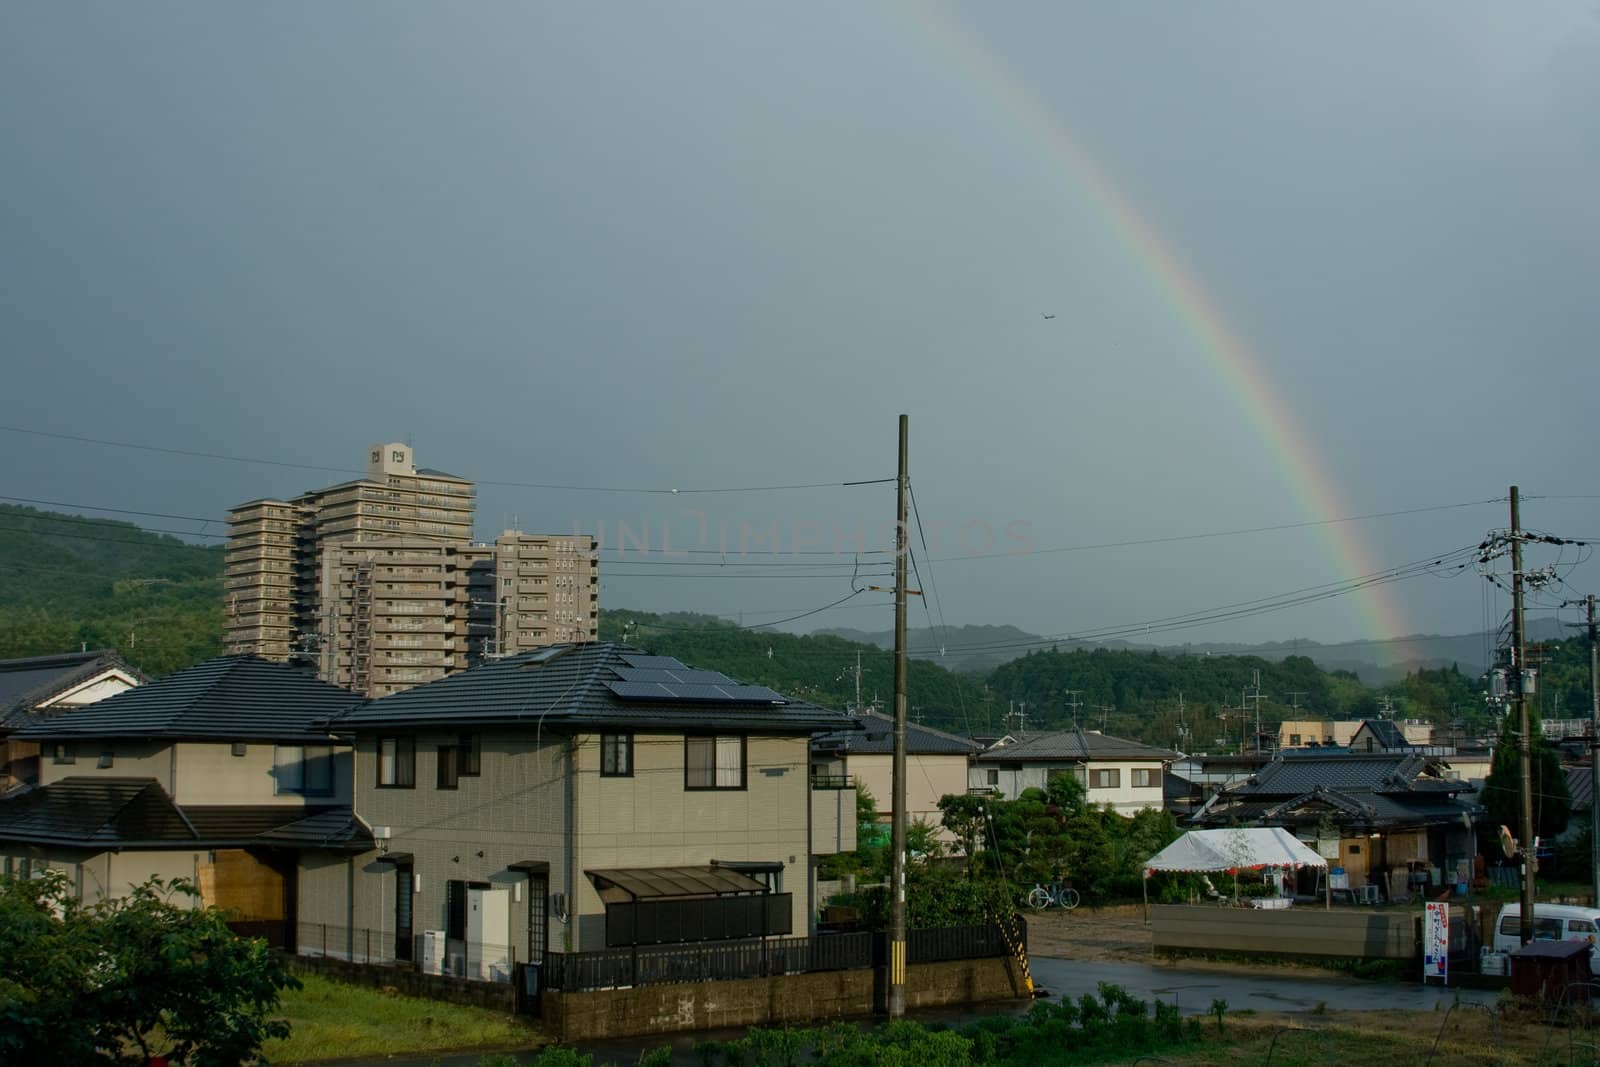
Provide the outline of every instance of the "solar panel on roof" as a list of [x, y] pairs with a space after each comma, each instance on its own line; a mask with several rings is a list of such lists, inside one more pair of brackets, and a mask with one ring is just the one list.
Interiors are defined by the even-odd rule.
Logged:
[[612, 681], [606, 683], [608, 689], [620, 698], [638, 700], [668, 700], [673, 698], [673, 694], [660, 684], [653, 682]]
[[726, 691], [728, 687], [713, 685], [699, 685], [678, 683], [669, 685], [665, 687], [678, 699], [701, 702], [731, 702], [732, 698], [728, 696]]
[[717, 671], [686, 669], [671, 670], [644, 668], [617, 667], [611, 669], [621, 680], [633, 682], [655, 682], [667, 685], [682, 684], [735, 684], [731, 679]]
[[720, 687], [728, 694], [730, 699], [738, 701], [786, 703], [786, 699], [782, 695], [767, 687], [755, 685], [732, 685]]
[[684, 669], [685, 665], [674, 657], [636, 654], [623, 654], [621, 658], [631, 667], [661, 670]]

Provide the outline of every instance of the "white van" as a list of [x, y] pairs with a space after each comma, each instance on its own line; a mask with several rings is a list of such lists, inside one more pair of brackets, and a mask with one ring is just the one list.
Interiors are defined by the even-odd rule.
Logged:
[[[1536, 903], [1534, 909], [1534, 940], [1557, 940], [1588, 941], [1591, 946], [1591, 960], [1600, 961], [1600, 917], [1600, 909], [1569, 905]], [[1521, 926], [1520, 903], [1510, 903], [1503, 907], [1496, 922], [1492, 947], [1495, 952], [1511, 952], [1521, 947]]]

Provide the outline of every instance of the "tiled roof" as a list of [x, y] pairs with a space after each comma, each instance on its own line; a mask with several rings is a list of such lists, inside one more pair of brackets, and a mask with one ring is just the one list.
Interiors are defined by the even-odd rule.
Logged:
[[[707, 729], [803, 734], [852, 728], [852, 721], [843, 713], [787, 697], [778, 702], [754, 699], [669, 700], [625, 698], [610, 688], [635, 667], [625, 657], [637, 658], [648, 654], [629, 646], [597, 642], [553, 646], [496, 660], [402, 692], [357, 705], [332, 721], [332, 728], [341, 733], [393, 727], [524, 724], [529, 727], [616, 726], [637, 729], [688, 730]], [[652, 657], [651, 669], [667, 669], [668, 657]]]
[[318, 680], [305, 670], [251, 656], [228, 656], [214, 659], [155, 682], [129, 690], [61, 716], [46, 718], [19, 730], [17, 736], [28, 739], [147, 737], [296, 740], [326, 737], [326, 732], [312, 725], [336, 715], [361, 701], [357, 694]]
[[360, 852], [374, 848], [376, 843], [369, 827], [348, 808], [329, 810], [274, 828], [259, 835], [257, 840], [265, 844], [309, 848], [337, 849]]
[[1369, 733], [1381, 748], [1395, 750], [1407, 748], [1410, 744], [1400, 729], [1393, 721], [1384, 719], [1367, 719], [1357, 731], [1358, 735], [1363, 730]]
[[1214, 804], [1194, 816], [1193, 822], [1200, 825], [1219, 826], [1262, 823], [1277, 824], [1294, 821], [1293, 813], [1305, 807], [1325, 806], [1342, 824], [1374, 827], [1423, 824], [1438, 825], [1458, 824], [1463, 814], [1473, 814], [1478, 810], [1475, 806], [1447, 795], [1433, 794], [1382, 794], [1363, 789], [1333, 789], [1323, 788], [1287, 798], [1242, 797], [1237, 794], [1225, 794]]
[[93, 650], [84, 652], [0, 661], [0, 728], [20, 728], [33, 720], [27, 713], [38, 704], [107, 670], [119, 669], [136, 678], [143, 678], [139, 673], [126, 665], [112, 650]]
[[[814, 740], [813, 747], [821, 750], [846, 752], [852, 754], [892, 754], [894, 721], [891, 716], [869, 711], [849, 715], [860, 727], [860, 731], [842, 731], [821, 736]], [[968, 755], [981, 751], [981, 745], [975, 741], [933, 728], [908, 722], [906, 728], [906, 750], [909, 755]]]
[[1086, 731], [1081, 729], [1028, 735], [1014, 743], [985, 751], [974, 757], [981, 762], [1052, 762], [1121, 759], [1128, 760], [1172, 761], [1179, 758], [1177, 753], [1093, 731]]
[[76, 777], [30, 791], [0, 804], [0, 839], [60, 843], [69, 841], [111, 847], [134, 841], [193, 841], [194, 831], [154, 778], [100, 778]]
[[173, 802], [157, 780], [150, 778], [108, 778], [77, 776], [32, 789], [0, 802], [0, 840], [79, 847], [124, 848], [137, 847], [246, 847], [252, 845], [278, 845], [308, 847], [344, 847], [365, 842], [370, 848], [371, 834], [347, 808], [307, 808], [296, 805], [181, 806]]
[[1364, 753], [1334, 754], [1286, 753], [1263, 766], [1254, 777], [1230, 790], [1241, 795], [1288, 797], [1311, 791], [1320, 786], [1331, 789], [1360, 789], [1378, 792], [1399, 792], [1428, 791], [1455, 792], [1469, 788], [1465, 782], [1418, 779], [1435, 761], [1420, 755], [1405, 753]]

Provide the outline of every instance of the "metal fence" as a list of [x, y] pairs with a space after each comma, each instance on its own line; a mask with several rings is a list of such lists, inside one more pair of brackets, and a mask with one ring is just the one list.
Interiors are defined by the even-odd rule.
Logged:
[[[548, 953], [535, 979], [539, 989], [573, 992], [653, 985], [756, 978], [788, 974], [867, 969], [887, 960], [887, 936], [881, 933], [858, 932], [817, 935], [813, 937], [647, 946], [578, 953]], [[998, 925], [908, 931], [908, 963], [930, 963], [963, 959], [996, 958], [1009, 955], [1005, 937]]]

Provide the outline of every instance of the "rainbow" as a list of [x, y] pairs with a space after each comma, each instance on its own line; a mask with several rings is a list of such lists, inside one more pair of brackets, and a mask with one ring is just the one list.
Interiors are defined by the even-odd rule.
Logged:
[[[913, 23], [939, 48], [951, 55], [998, 100], [1004, 110], [1060, 165], [1072, 187], [1096, 212], [1136, 268], [1232, 392], [1308, 519], [1329, 524], [1317, 528], [1331, 559], [1347, 580], [1382, 570], [1351, 524], [1328, 521], [1353, 514], [1309, 439], [1290, 419], [1290, 407], [1274, 386], [1261, 358], [1228, 322], [1219, 306], [1170, 244], [1036, 95], [1017, 79], [998, 56], [936, 3], [908, 4]], [[1406, 615], [1386, 586], [1369, 586], [1356, 595], [1358, 622], [1372, 638], [1409, 634]]]

